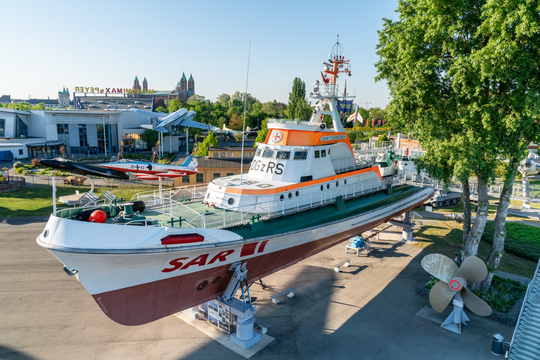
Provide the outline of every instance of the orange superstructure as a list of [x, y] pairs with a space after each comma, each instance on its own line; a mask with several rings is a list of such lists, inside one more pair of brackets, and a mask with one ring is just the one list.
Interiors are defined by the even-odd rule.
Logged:
[[334, 132], [330, 133], [326, 132], [318, 132], [297, 130], [285, 129], [271, 129], [266, 139], [265, 144], [288, 146], [314, 146], [334, 144], [340, 142], [345, 144], [350, 148], [351, 152], [353, 151], [347, 133], [343, 132]]

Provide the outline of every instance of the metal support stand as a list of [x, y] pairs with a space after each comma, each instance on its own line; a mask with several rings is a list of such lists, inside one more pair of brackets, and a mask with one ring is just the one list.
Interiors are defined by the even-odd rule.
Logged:
[[[256, 307], [252, 303], [248, 284], [246, 263], [235, 263], [231, 265], [230, 271], [235, 271], [223, 296], [219, 298], [220, 301], [230, 306], [231, 312], [237, 317], [236, 324], [236, 333], [230, 335], [230, 341], [246, 350], [251, 347], [261, 340], [260, 334], [254, 332], [254, 327], [255, 319], [253, 315], [256, 311]], [[240, 287], [243, 301], [233, 298]]]
[[444, 322], [441, 325], [441, 327], [461, 335], [461, 324], [467, 325], [466, 321], [471, 321], [465, 313], [463, 307], [463, 301], [461, 296], [459, 292], [457, 292], [453, 300], [454, 309]]

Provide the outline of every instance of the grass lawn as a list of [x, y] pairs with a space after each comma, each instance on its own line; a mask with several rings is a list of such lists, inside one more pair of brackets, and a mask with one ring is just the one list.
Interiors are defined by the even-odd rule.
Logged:
[[[520, 251], [511, 251], [515, 254], [510, 253], [508, 247], [508, 243], [514, 243], [512, 246], [525, 249], [531, 247], [540, 248], [540, 237], [535, 236], [538, 229], [531, 226], [526, 226], [524, 222], [531, 223], [538, 223], [540, 226], [540, 221], [527, 218], [511, 216], [507, 216], [507, 224], [513, 223], [507, 227], [507, 239], [513, 239], [505, 242], [506, 250], [499, 266], [499, 270], [523, 276], [532, 277], [537, 266], [537, 262], [514, 255]], [[418, 241], [414, 246], [427, 249], [430, 252], [443, 254], [453, 259], [455, 256], [455, 252], [459, 252], [462, 248], [463, 242], [463, 225], [453, 220], [435, 220], [425, 219], [420, 221], [424, 226], [415, 230], [414, 237]], [[479, 244], [478, 257], [486, 261], [491, 249], [491, 243], [483, 240]], [[456, 213], [463, 213], [463, 204], [459, 203], [453, 207], [438, 209], [434, 212], [445, 214]], [[497, 204], [490, 204], [488, 219], [494, 220], [497, 208]], [[489, 227], [489, 222], [484, 236], [489, 236], [487, 232], [492, 231], [493, 226]], [[522, 245], [516, 245], [515, 240], [523, 239]], [[516, 230], [514, 223], [519, 223], [520, 231]], [[522, 234], [527, 234], [525, 239]]]
[[[40, 216], [47, 216], [51, 214], [53, 209], [52, 200], [52, 187], [47, 185], [34, 185], [0, 194], [0, 217]], [[137, 192], [153, 190], [158, 188], [157, 186], [139, 187], [125, 187], [121, 188], [112, 186], [114, 188], [104, 187], [94, 187], [94, 193], [99, 196], [107, 190], [111, 190], [115, 196], [128, 200]], [[75, 194], [76, 189], [82, 193], [90, 190], [90, 186], [80, 186], [74, 187], [57, 185], [57, 197]], [[60, 203], [57, 199], [57, 204], [58, 208], [67, 208], [66, 204]]]

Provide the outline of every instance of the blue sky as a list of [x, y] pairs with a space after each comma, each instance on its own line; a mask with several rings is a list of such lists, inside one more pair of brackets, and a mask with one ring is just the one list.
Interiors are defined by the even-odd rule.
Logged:
[[375, 83], [377, 56], [375, 52], [383, 17], [397, 19], [397, 0], [331, 2], [327, 1], [130, 1], [20, 1], [2, 1], [2, 19], [3, 37], [0, 60], [0, 95], [11, 94], [12, 98], [54, 98], [64, 86], [73, 91], [76, 86], [113, 87], [131, 87], [135, 76], [141, 81], [146, 76], [150, 89], [171, 91], [184, 73], [193, 76], [197, 93], [213, 101], [222, 93], [232, 94], [236, 91], [245, 91], [250, 36], [252, 32], [248, 92], [262, 102], [276, 100], [286, 103], [295, 76], [304, 80], [308, 94], [315, 80], [320, 80], [321, 61], [326, 61], [338, 34], [346, 57], [350, 58], [353, 75], [347, 78], [347, 93], [355, 95], [357, 104], [384, 107], [390, 100], [385, 82]]

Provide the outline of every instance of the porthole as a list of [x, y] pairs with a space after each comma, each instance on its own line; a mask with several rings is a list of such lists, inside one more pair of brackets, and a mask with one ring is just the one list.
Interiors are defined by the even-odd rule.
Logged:
[[336, 187], [340, 186], [339, 185], [339, 181], [336, 181]]
[[208, 282], [209, 281], [205, 280], [204, 281], [200, 283], [197, 287], [197, 290], [200, 291], [204, 289], [208, 284]]
[[293, 198], [292, 197], [292, 193], [289, 193], [288, 196], [289, 199]]
[[235, 204], [234, 203], [234, 199], [233, 198], [229, 198], [228, 200], [228, 204], [231, 205]]
[[324, 187], [322, 184], [320, 187], [321, 192], [322, 190], [323, 192]]
[[331, 188], [330, 187], [329, 182], [327, 185], [327, 189]]
[[281, 196], [280, 194], [280, 201], [283, 201], [284, 197], [283, 193]]
[[298, 197], [299, 195], [299, 191], [296, 191], [295, 195]]
[[49, 230], [45, 230], [43, 233], [43, 238], [47, 238], [47, 237], [49, 234]]
[[344, 182], [345, 186], [347, 183], [347, 179], [345, 179]]

